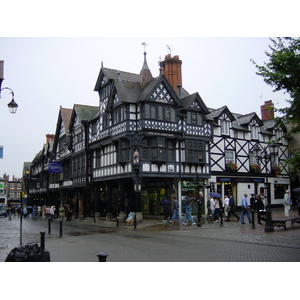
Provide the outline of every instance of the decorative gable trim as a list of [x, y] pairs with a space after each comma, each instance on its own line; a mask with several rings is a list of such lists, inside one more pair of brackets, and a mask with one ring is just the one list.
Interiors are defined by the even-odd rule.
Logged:
[[174, 105], [181, 106], [181, 104], [177, 95], [173, 90], [172, 88], [166, 79], [164, 75], [162, 75], [160, 79], [143, 100], [161, 103], [170, 104]]

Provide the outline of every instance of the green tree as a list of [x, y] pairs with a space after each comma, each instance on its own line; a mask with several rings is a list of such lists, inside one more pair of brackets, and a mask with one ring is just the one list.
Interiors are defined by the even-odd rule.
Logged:
[[266, 83], [274, 88], [273, 92], [282, 91], [290, 96], [290, 99], [285, 100], [290, 104], [286, 108], [274, 109], [284, 115], [278, 119], [279, 124], [286, 124], [288, 123], [292, 125], [292, 129], [288, 132], [288, 137], [296, 133], [300, 132], [300, 38], [283, 37], [283, 38], [270, 39], [274, 45], [269, 45], [271, 52], [265, 51], [266, 55], [269, 57], [269, 61], [264, 63], [262, 66], [258, 65], [253, 59], [252, 61], [258, 70], [257, 74], [263, 77]]
[[[283, 37], [274, 39], [270, 38], [272, 45], [269, 45], [270, 51], [265, 52], [269, 59], [269, 61], [260, 66], [253, 59], [252, 61], [258, 70], [257, 74], [263, 77], [263, 78], [266, 83], [274, 88], [274, 92], [279, 91], [283, 91], [284, 93], [289, 95], [289, 99], [286, 99], [288, 106], [284, 108], [276, 109], [274, 110], [282, 114], [281, 118], [277, 118], [277, 125], [286, 124], [291, 125], [291, 128], [285, 137], [290, 137], [300, 132], [300, 38]], [[292, 156], [288, 161], [292, 172], [296, 172], [300, 175], [300, 152], [292, 150]]]

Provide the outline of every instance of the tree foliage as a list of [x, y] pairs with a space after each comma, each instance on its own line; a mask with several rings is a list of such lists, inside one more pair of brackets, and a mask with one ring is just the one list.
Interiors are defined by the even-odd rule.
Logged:
[[269, 58], [269, 62], [264, 62], [264, 65], [260, 66], [256, 62], [252, 60], [258, 70], [257, 74], [263, 77], [266, 83], [274, 88], [273, 92], [282, 91], [290, 96], [290, 98], [285, 100], [290, 104], [286, 108], [276, 109], [274, 110], [283, 114], [283, 117], [277, 119], [280, 124], [286, 124], [288, 123], [292, 125], [292, 129], [288, 133], [289, 136], [294, 134], [300, 132], [300, 38], [283, 37], [283, 38], [270, 39], [273, 44], [269, 45], [270, 51], [265, 52]]

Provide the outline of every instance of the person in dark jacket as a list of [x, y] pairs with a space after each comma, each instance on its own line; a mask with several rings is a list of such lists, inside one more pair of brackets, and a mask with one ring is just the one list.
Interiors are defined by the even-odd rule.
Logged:
[[166, 197], [164, 197], [161, 203], [161, 204], [163, 208], [164, 215], [164, 219], [163, 222], [167, 222], [167, 221], [169, 218], [169, 202]]
[[235, 203], [234, 198], [231, 193], [228, 193], [229, 199], [229, 207], [228, 216], [226, 220], [224, 221], [228, 222], [230, 218], [231, 214], [237, 218], [237, 222], [241, 219], [236, 215], [234, 209], [235, 211]]
[[170, 222], [172, 223], [176, 218], [178, 219], [178, 223], [180, 223], [179, 205], [178, 200], [177, 201], [176, 197], [173, 197], [173, 214], [172, 218]]
[[262, 220], [260, 210], [263, 210], [264, 209], [264, 205], [262, 200], [260, 196], [258, 195], [256, 195], [255, 199], [251, 207], [253, 210], [257, 212], [258, 224], [259, 226], [262, 225], [261, 218]]

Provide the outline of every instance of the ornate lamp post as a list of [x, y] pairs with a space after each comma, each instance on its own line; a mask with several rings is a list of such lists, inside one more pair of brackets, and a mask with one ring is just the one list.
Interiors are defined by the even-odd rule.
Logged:
[[[270, 210], [271, 204], [268, 177], [269, 177], [269, 173], [271, 173], [271, 168], [269, 172], [268, 166], [274, 159], [278, 154], [275, 149], [279, 146], [278, 145], [277, 143], [270, 143], [268, 147], [262, 150], [260, 146], [256, 145], [251, 151], [259, 163], [264, 163], [264, 165], [266, 169], [266, 177], [265, 186], [266, 193], [265, 198], [267, 199], [266, 210], [266, 219], [265, 232], [269, 232], [274, 231], [274, 227], [272, 223], [271, 212]], [[266, 150], [269, 149], [269, 151]]]

